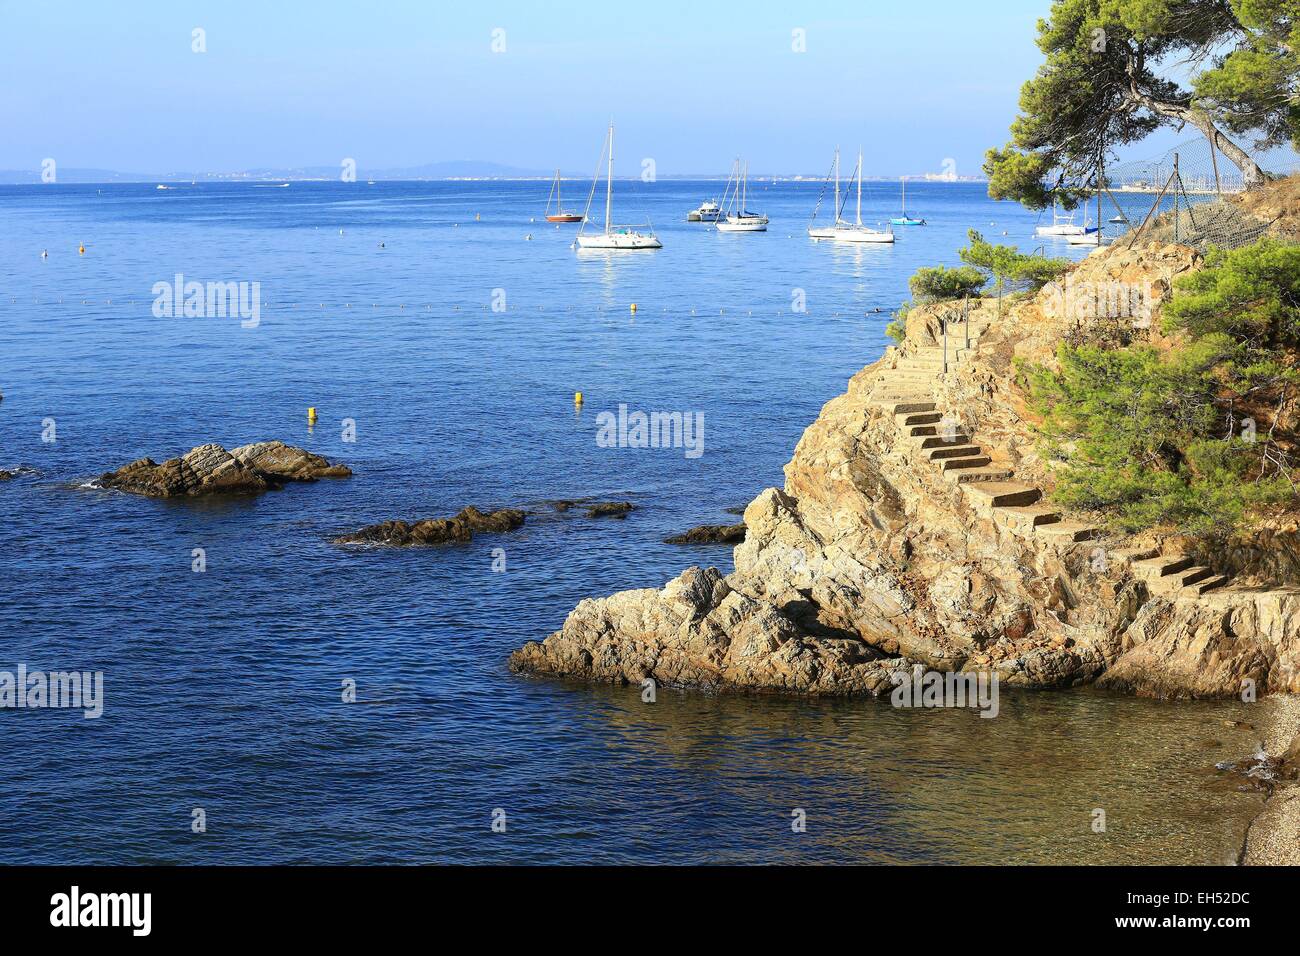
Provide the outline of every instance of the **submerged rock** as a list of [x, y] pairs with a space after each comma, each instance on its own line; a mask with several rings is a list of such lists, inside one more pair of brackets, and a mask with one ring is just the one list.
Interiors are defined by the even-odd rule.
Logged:
[[578, 499], [557, 499], [546, 502], [558, 513], [566, 513], [577, 507], [583, 507], [587, 517], [611, 517], [622, 518], [636, 507], [631, 502], [604, 502], [589, 498]]
[[686, 532], [666, 538], [664, 543], [677, 544], [735, 544], [744, 540], [746, 532], [746, 526], [743, 522], [735, 525], [703, 525], [692, 528]]
[[184, 455], [159, 464], [149, 458], [142, 458], [101, 476], [96, 483], [101, 487], [156, 497], [190, 497], [217, 494], [243, 494], [256, 493], [279, 487], [287, 482], [310, 482], [325, 477], [348, 477], [353, 473], [346, 466], [333, 464], [323, 457], [279, 441], [266, 441], [238, 447], [229, 451], [216, 443], [199, 446]]
[[0, 481], [8, 480], [13, 478], [16, 473], [12, 471], [0, 469]]
[[514, 509], [501, 509], [485, 513], [470, 505], [451, 518], [421, 520], [414, 522], [395, 520], [372, 525], [335, 539], [336, 544], [364, 543], [397, 546], [415, 546], [470, 541], [476, 532], [500, 533], [516, 529], [524, 524], [525, 512]]
[[590, 505], [586, 508], [586, 516], [590, 518], [603, 517], [611, 517], [621, 519], [625, 518], [635, 507], [631, 502], [603, 502]]

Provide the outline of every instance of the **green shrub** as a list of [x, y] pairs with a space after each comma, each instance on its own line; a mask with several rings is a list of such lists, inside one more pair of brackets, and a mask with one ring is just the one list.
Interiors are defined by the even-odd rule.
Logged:
[[1265, 444], [1226, 434], [1225, 418], [1218, 401], [1221, 369], [1241, 347], [1227, 336], [1217, 333], [1167, 354], [1145, 345], [1119, 349], [1062, 345], [1058, 348], [1059, 372], [1039, 366], [1023, 369], [1032, 403], [1044, 419], [1040, 431], [1048, 453], [1065, 462], [1054, 498], [1065, 506], [1110, 512], [1113, 526], [1130, 532], [1170, 522], [1189, 534], [1222, 537], [1241, 525], [1254, 507], [1294, 501], [1294, 491], [1288, 476], [1266, 466], [1263, 456]]
[[920, 269], [909, 279], [909, 286], [916, 300], [923, 303], [946, 301], [977, 295], [986, 283], [986, 277], [979, 269], [969, 266], [947, 269], [942, 265], [937, 267]]
[[885, 328], [886, 333], [896, 344], [901, 345], [906, 339], [906, 320], [911, 307], [909, 303], [903, 303], [894, 315], [893, 319]]

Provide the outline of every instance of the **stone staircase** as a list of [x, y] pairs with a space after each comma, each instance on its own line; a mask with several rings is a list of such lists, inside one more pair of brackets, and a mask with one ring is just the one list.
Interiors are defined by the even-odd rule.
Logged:
[[[895, 368], [881, 371], [869, 401], [890, 411], [905, 441], [913, 446], [913, 457], [925, 461], [944, 479], [955, 484], [977, 509], [992, 514], [994, 520], [1021, 538], [1032, 536], [1051, 543], [1068, 544], [1102, 538], [1104, 530], [1082, 522], [1065, 519], [1058, 510], [1042, 502], [1042, 490], [1035, 485], [1014, 480], [1014, 470], [993, 463], [992, 457], [965, 427], [939, 409], [935, 400], [937, 383], [943, 373], [944, 349], [940, 347], [910, 347], [898, 360]], [[1151, 594], [1197, 596], [1225, 585], [1229, 579], [1193, 562], [1189, 557], [1160, 555], [1154, 549], [1148, 550], [1119, 550], [1108, 556], [1128, 563], [1134, 573], [1144, 579]], [[987, 329], [987, 323], [976, 329], [973, 324], [969, 350], [965, 346], [965, 334], [949, 338], [948, 367], [950, 372], [977, 351], [979, 338]]]

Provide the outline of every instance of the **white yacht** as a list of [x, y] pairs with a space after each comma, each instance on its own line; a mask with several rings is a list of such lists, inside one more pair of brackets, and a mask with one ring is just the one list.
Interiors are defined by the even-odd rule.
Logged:
[[[861, 217], [861, 187], [863, 159], [860, 149], [857, 165], [855, 171], [857, 196], [855, 221], [851, 224], [844, 221], [837, 210], [835, 222], [831, 227], [819, 229], [809, 228], [809, 236], [813, 239], [849, 243], [891, 244], [896, 240], [891, 227], [882, 230], [869, 227], [863, 224]], [[836, 192], [838, 201], [838, 150], [836, 164]]]
[[594, 181], [582, 224], [575, 240], [577, 247], [581, 249], [603, 249], [620, 250], [653, 249], [661, 248], [662, 244], [655, 235], [652, 227], [646, 225], [647, 232], [640, 231], [641, 227], [612, 224], [612, 163], [614, 128], [611, 123], [602, 152], [607, 156], [607, 184], [604, 227], [602, 232], [587, 232], [590, 208], [599, 180], [599, 173]]
[[766, 232], [769, 219], [764, 215], [751, 213], [746, 210], [747, 191], [747, 162], [742, 166], [741, 161], [737, 159], [723, 200], [728, 210], [726, 217], [716, 220], [716, 229], [725, 232]]
[[713, 200], [709, 200], [702, 203], [697, 209], [691, 210], [688, 214], [688, 221], [695, 222], [715, 222], [722, 216], [720, 204]]

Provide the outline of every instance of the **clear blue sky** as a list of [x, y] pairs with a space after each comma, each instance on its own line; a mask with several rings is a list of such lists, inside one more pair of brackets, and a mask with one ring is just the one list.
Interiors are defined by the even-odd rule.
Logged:
[[[960, 174], [976, 174], [985, 148], [1005, 142], [1020, 86], [1042, 59], [1034, 45], [1035, 20], [1048, 12], [1050, 0], [811, 0], [807, 2], [669, 2], [449, 3], [413, 0], [297, 3], [144, 1], [0, 2], [0, 169], [32, 169], [51, 156], [62, 166], [149, 172], [332, 164], [353, 156], [362, 170], [458, 159], [488, 160], [527, 168], [591, 169], [609, 117], [619, 125], [619, 173], [637, 173], [642, 157], [654, 157], [660, 173], [725, 172], [733, 155], [744, 153], [754, 172], [823, 172], [837, 141], [848, 150], [864, 144], [869, 174], [936, 172], [950, 156]], [[191, 30], [206, 30], [207, 53], [191, 53]], [[793, 29], [806, 29], [807, 53], [791, 51]], [[506, 52], [491, 52], [493, 28], [505, 30]]]

